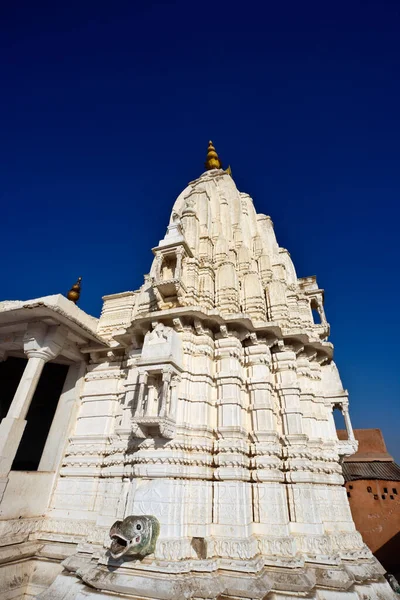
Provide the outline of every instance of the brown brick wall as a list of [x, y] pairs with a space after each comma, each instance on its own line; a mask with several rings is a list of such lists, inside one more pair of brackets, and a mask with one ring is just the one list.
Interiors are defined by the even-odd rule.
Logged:
[[345, 486], [348, 494], [350, 506], [357, 530], [361, 533], [363, 540], [390, 573], [400, 573], [400, 482], [376, 480], [359, 480], [357, 481], [347, 482]]
[[[346, 461], [350, 462], [362, 460], [393, 460], [389, 453], [388, 453], [382, 433], [380, 429], [355, 429], [354, 432], [355, 437], [358, 442], [358, 451], [349, 457], [346, 457]], [[347, 432], [344, 430], [337, 430], [338, 439], [343, 440], [347, 439]]]

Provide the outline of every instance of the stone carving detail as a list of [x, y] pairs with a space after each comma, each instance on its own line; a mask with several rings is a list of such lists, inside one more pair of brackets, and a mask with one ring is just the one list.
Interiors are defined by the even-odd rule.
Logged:
[[160, 528], [158, 520], [153, 516], [128, 516], [122, 521], [116, 521], [110, 529], [110, 537], [112, 541], [110, 548], [110, 553], [113, 558], [130, 557], [143, 557], [154, 552], [157, 539], [159, 534]]

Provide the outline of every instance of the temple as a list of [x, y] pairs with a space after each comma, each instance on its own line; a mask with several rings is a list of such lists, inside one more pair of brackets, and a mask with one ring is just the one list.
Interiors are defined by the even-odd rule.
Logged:
[[[335, 365], [323, 303], [324, 293], [313, 276], [299, 279], [288, 251], [278, 246], [270, 216], [257, 214], [249, 194], [239, 192], [229, 170], [225, 171], [214, 147], [210, 141], [204, 173], [185, 188], [174, 203], [165, 236], [153, 247], [154, 261], [140, 289], [106, 296], [99, 320], [78, 308], [80, 280], [67, 295], [0, 303], [0, 371], [1, 406], [0, 443], [0, 599], [89, 600], [124, 598], [156, 600], [288, 600], [294, 597], [322, 600], [394, 599], [396, 595], [384, 578], [385, 571], [365, 545], [353, 522], [342, 472], [342, 460], [357, 450], [348, 410], [348, 396]], [[342, 411], [348, 433], [338, 440], [333, 415], [335, 409]]]

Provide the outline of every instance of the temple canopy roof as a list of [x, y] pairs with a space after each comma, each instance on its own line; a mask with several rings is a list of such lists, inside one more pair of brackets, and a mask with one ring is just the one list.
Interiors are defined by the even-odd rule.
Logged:
[[23, 341], [24, 333], [31, 322], [41, 322], [49, 326], [63, 326], [67, 331], [68, 340], [60, 356], [61, 360], [77, 360], [81, 358], [80, 351], [90, 344], [105, 348], [109, 347], [107, 342], [97, 334], [98, 319], [89, 315], [61, 294], [57, 294], [29, 300], [7, 301], [0, 302], [0, 350], [14, 356], [24, 356]]

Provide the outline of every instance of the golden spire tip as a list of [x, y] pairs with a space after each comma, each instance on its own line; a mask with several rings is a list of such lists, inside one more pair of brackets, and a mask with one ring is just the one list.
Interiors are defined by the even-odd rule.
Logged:
[[77, 304], [78, 301], [80, 296], [81, 290], [81, 285], [82, 277], [78, 277], [78, 278], [77, 282], [73, 285], [67, 294], [67, 298], [76, 304]]
[[218, 169], [222, 169], [222, 164], [220, 160], [213, 144], [211, 140], [210, 139], [208, 146], [207, 156], [206, 160], [205, 165], [206, 170]]

